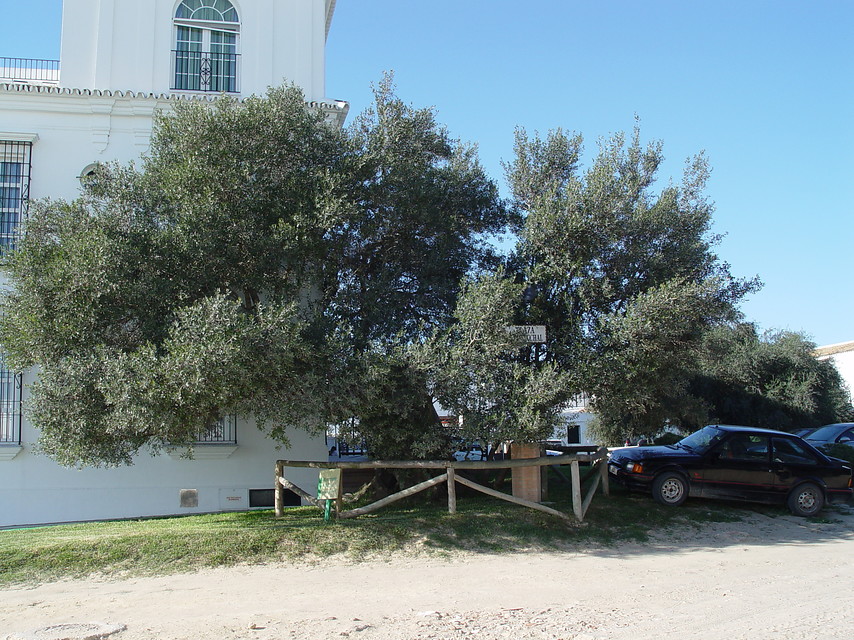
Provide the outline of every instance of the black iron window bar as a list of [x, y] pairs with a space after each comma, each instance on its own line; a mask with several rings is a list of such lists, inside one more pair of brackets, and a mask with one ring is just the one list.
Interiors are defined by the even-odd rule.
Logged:
[[10, 141], [0, 141], [0, 257], [14, 249], [19, 235], [20, 224], [26, 218], [30, 199], [31, 159], [32, 142]]
[[214, 423], [204, 432], [199, 434], [194, 444], [237, 444], [237, 419], [236, 415], [229, 415], [219, 419]]
[[22, 413], [21, 409], [22, 393], [22, 374], [8, 370], [5, 365], [5, 360], [0, 354], [0, 445], [21, 445], [21, 427]]
[[237, 92], [237, 61], [239, 54], [216, 52], [208, 52], [173, 50], [174, 61], [173, 90], [180, 90], [214, 92]]

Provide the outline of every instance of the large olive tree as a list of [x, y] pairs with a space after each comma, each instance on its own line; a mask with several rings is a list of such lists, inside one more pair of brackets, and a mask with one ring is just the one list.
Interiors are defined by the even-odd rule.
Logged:
[[[243, 101], [221, 98], [212, 106], [184, 103], [157, 119], [150, 150], [139, 166], [101, 166], [76, 201], [35, 202], [21, 242], [6, 266], [10, 285], [4, 293], [0, 340], [13, 367], [37, 367], [38, 378], [32, 389], [30, 417], [41, 432], [41, 449], [65, 465], [129, 464], [140, 448], [191, 443], [225, 413], [252, 416], [273, 437], [286, 443], [288, 429], [298, 427], [321, 432], [329, 422], [352, 418], [391, 456], [413, 443], [389, 433], [396, 429], [438, 434], [425, 381], [398, 357], [401, 346], [450, 321], [461, 278], [473, 266], [490, 260], [491, 251], [482, 238], [503, 228], [507, 217], [494, 184], [485, 176], [472, 149], [450, 138], [429, 110], [413, 109], [397, 99], [387, 79], [377, 87], [375, 105], [343, 132], [327, 124], [295, 88], [279, 88]], [[436, 449], [439, 438], [424, 436], [420, 453]]]

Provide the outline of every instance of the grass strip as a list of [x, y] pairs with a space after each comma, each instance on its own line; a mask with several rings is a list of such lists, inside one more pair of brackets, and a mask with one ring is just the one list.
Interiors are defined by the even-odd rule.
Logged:
[[[443, 555], [457, 552], [512, 553], [536, 550], [565, 550], [589, 546], [646, 541], [651, 532], [679, 524], [701, 525], [741, 519], [738, 508], [696, 500], [681, 509], [661, 507], [645, 496], [616, 491], [608, 498], [597, 494], [583, 523], [569, 524], [546, 514], [467, 492], [461, 492], [457, 514], [449, 515], [440, 493], [431, 503], [418, 496], [368, 516], [326, 524], [320, 511], [313, 507], [290, 508], [283, 518], [276, 518], [271, 510], [60, 525], [0, 531], [0, 586], [43, 582], [94, 575], [111, 576], [159, 575], [239, 564], [319, 560], [338, 555], [354, 561], [387, 557], [395, 553]], [[550, 488], [551, 507], [571, 513], [571, 497], [565, 485]]]

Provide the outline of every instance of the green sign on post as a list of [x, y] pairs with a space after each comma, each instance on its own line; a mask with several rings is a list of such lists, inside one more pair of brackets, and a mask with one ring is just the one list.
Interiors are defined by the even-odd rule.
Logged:
[[327, 523], [331, 518], [331, 510], [333, 501], [339, 500], [341, 489], [341, 469], [322, 469], [319, 473], [317, 496], [318, 500], [326, 500], [324, 512], [324, 519]]

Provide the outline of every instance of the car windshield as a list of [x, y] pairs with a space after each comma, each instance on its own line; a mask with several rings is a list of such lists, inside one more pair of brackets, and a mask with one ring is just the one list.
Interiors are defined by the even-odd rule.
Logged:
[[832, 440], [840, 429], [840, 426], [831, 425], [823, 427], [817, 429], [805, 437], [809, 440], [816, 440], [821, 441]]
[[702, 429], [680, 440], [676, 445], [698, 453], [703, 453], [722, 439], [725, 434], [723, 431], [714, 426], [707, 426]]

